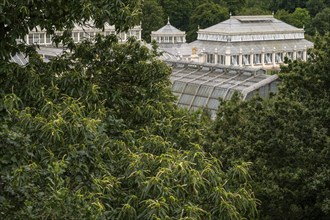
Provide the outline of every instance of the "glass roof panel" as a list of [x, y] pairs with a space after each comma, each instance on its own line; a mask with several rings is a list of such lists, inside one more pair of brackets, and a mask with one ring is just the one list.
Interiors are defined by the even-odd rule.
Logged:
[[189, 105], [191, 104], [192, 100], [194, 97], [193, 95], [183, 94], [182, 95], [180, 98], [179, 103], [182, 104], [190, 106]]
[[198, 89], [197, 95], [205, 97], [209, 97], [213, 89], [214, 88], [209, 86], [203, 85], [202, 85], [199, 90]]
[[208, 98], [204, 97], [196, 96], [194, 100], [192, 105], [198, 107], [204, 107], [206, 105]]
[[211, 97], [214, 98], [223, 98], [224, 94], [226, 93], [227, 89], [223, 88], [215, 88], [212, 93]]
[[215, 110], [217, 110], [220, 102], [219, 101], [218, 99], [212, 99], [214, 98], [210, 99], [207, 105], [207, 108]]
[[196, 94], [197, 88], [198, 90], [199, 85], [197, 84], [188, 83], [183, 93], [185, 94], [189, 94], [193, 95]]
[[186, 83], [179, 81], [175, 81], [172, 86], [172, 91], [175, 92], [182, 93], [182, 92], [185, 87]]
[[226, 100], [232, 99], [231, 98], [232, 96], [236, 90], [232, 89], [231, 89], [227, 92], [226, 97], [223, 98]]

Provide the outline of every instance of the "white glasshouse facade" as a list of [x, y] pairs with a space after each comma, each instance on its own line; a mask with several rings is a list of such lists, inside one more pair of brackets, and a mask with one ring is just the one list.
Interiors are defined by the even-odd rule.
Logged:
[[[134, 36], [136, 39], [141, 40], [141, 35], [142, 29], [140, 25], [132, 28], [126, 32], [116, 33], [115, 26], [107, 24], [104, 25], [104, 30], [98, 29], [94, 27], [93, 22], [84, 26], [76, 25], [75, 26], [72, 31], [72, 38], [76, 44], [77, 43], [81, 42], [86, 39], [91, 39], [97, 34], [101, 34], [105, 36], [112, 34], [116, 34], [120, 42], [124, 42], [130, 37]], [[52, 39], [52, 35], [46, 33], [45, 30], [41, 30], [40, 28], [36, 28], [28, 32], [30, 33], [25, 36], [24, 40], [26, 44], [37, 44], [40, 46], [52, 46], [53, 44]]]
[[[94, 24], [91, 22], [83, 26], [81, 26], [76, 24], [72, 31], [72, 38], [75, 43], [79, 43], [85, 40], [91, 40], [98, 34], [102, 35], [107, 36], [112, 34], [117, 36], [119, 42], [126, 42], [129, 37], [134, 37], [139, 40], [141, 40], [142, 30], [141, 25], [136, 26], [130, 29], [126, 32], [116, 32], [114, 25], [105, 24], [103, 30], [95, 28]], [[53, 42], [53, 36], [46, 33], [46, 31], [41, 29], [37, 27], [32, 30], [30, 30], [28, 34], [24, 37], [23, 43], [30, 45], [34, 44], [39, 46], [37, 50], [39, 54], [43, 56], [46, 61], [52, 58], [62, 54], [65, 48], [61, 47], [56, 47]], [[61, 32], [56, 32], [56, 34], [61, 34]]]
[[[167, 46], [160, 45], [160, 48], [165, 51], [182, 60], [189, 60], [201, 63], [219, 64], [229, 66], [244, 66], [261, 68], [278, 68], [284, 61], [285, 57], [292, 60], [307, 60], [307, 49], [313, 47], [313, 44], [304, 38], [304, 29], [297, 28], [276, 19], [272, 15], [268, 16], [231, 16], [231, 18], [225, 21], [205, 29], [199, 29], [197, 40], [188, 44]], [[156, 39], [160, 39], [159, 34]]]

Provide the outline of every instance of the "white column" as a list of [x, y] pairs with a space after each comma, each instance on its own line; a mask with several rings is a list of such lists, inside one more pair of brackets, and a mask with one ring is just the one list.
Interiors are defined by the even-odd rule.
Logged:
[[307, 47], [305, 44], [303, 52], [303, 60], [306, 61], [307, 61]]
[[253, 68], [254, 64], [253, 62], [254, 60], [254, 56], [253, 58], [254, 54], [254, 50], [252, 47], [250, 55], [250, 64]]
[[218, 62], [218, 50], [219, 49], [215, 48], [214, 55], [214, 63], [217, 64], [218, 64], [219, 60]]
[[201, 54], [198, 54], [198, 62], [200, 63], [204, 63], [204, 60], [203, 53], [199, 53]]
[[265, 62], [265, 49], [263, 46], [261, 54], [261, 61], [263, 67], [265, 64], [264, 60]]
[[238, 61], [238, 65], [240, 66], [244, 65], [241, 63], [243, 63], [242, 50], [242, 48], [240, 48], [239, 53]]
[[293, 60], [297, 60], [297, 55], [296, 46], [294, 46], [293, 56]]
[[230, 47], [226, 47], [225, 56], [225, 65], [229, 65], [227, 66], [231, 65], [231, 55], [230, 57], [231, 53]]
[[276, 53], [276, 48], [274, 47], [272, 55], [272, 62], [274, 67], [276, 64], [276, 56], [275, 51]]

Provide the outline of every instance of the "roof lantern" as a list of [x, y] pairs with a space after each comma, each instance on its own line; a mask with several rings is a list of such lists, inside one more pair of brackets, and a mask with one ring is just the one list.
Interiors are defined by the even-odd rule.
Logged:
[[168, 16], [168, 19], [167, 24], [158, 30], [156, 31], [152, 31], [151, 36], [151, 40], [155, 40], [157, 43], [162, 44], [176, 44], [185, 43], [186, 41], [186, 35], [184, 31], [181, 31], [175, 27], [170, 24], [170, 19]]

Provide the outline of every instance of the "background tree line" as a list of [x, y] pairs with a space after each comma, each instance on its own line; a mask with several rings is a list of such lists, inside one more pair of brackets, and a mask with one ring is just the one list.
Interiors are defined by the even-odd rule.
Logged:
[[267, 0], [182, 0], [145, 0], [143, 5], [142, 26], [143, 30], [142, 35], [144, 40], [150, 43], [150, 33], [165, 25], [169, 16], [172, 25], [187, 33], [187, 41], [190, 42], [196, 39], [198, 27], [205, 28], [216, 24], [229, 18], [229, 14], [236, 15], [270, 15], [274, 12], [276, 18], [299, 28], [305, 28], [307, 34], [313, 36], [317, 32], [323, 35], [330, 30], [330, 0], [275, 0], [271, 1]]

